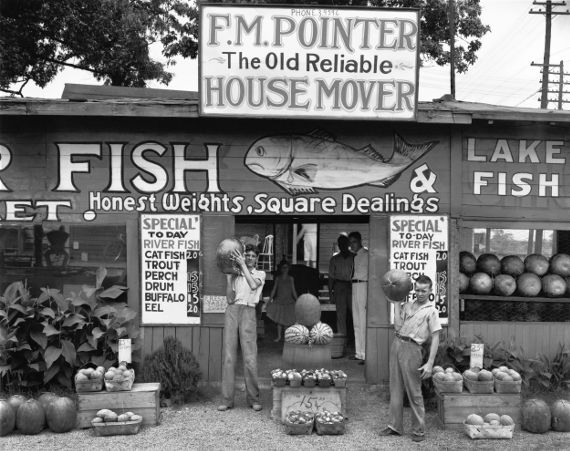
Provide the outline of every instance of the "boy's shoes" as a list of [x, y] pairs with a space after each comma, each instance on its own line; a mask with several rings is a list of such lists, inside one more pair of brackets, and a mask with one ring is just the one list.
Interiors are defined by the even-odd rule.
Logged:
[[379, 434], [381, 436], [400, 436], [401, 434], [395, 431], [389, 427], [386, 427], [386, 428], [380, 431]]
[[253, 405], [251, 406], [254, 411], [261, 411], [262, 409], [262, 405], [258, 403], [253, 403], [255, 404], [251, 404]]
[[231, 409], [231, 407], [226, 405], [219, 405], [217, 409], [219, 411], [226, 411], [230, 409]]
[[425, 435], [419, 435], [413, 434], [412, 437], [412, 441], [415, 442], [421, 442], [425, 440]]

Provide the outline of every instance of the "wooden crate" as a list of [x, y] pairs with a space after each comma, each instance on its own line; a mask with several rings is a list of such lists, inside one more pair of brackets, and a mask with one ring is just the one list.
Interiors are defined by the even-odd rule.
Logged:
[[312, 387], [306, 387], [302, 386], [298, 387], [289, 387], [291, 386], [278, 387], [272, 386], [273, 397], [273, 401], [271, 413], [271, 418], [275, 420], [283, 420], [283, 415], [282, 402], [285, 394], [294, 394], [305, 395], [308, 402], [313, 402], [313, 408], [300, 408], [295, 410], [302, 410], [317, 411], [315, 400], [318, 402], [320, 398], [326, 397], [331, 394], [337, 394], [340, 398], [340, 410], [343, 415], [346, 415], [346, 407], [347, 387], [329, 387], [323, 388], [318, 386]]
[[91, 427], [91, 421], [96, 415], [97, 411], [106, 408], [117, 412], [118, 414], [130, 411], [143, 417], [143, 425], [157, 425], [160, 421], [160, 383], [135, 383], [130, 391], [106, 392], [108, 391], [78, 393], [78, 428], [85, 428]]
[[441, 426], [445, 429], [463, 429], [463, 423], [469, 414], [475, 414], [483, 416], [489, 413], [496, 413], [500, 415], [510, 415], [518, 427], [520, 425], [521, 413], [521, 394], [475, 394], [464, 392], [462, 393], [437, 393], [437, 398], [438, 418]]

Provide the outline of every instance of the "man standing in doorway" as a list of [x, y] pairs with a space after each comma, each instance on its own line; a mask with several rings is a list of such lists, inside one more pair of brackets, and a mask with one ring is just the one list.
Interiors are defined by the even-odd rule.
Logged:
[[[415, 287], [416, 301], [402, 304], [394, 302], [394, 321], [395, 337], [391, 345], [390, 358], [390, 421], [387, 427], [380, 432], [380, 436], [400, 436], [403, 432], [403, 399], [405, 391], [410, 402], [412, 413], [412, 440], [419, 443], [425, 439], [425, 414], [423, 398], [421, 388], [421, 380], [432, 376], [432, 371], [439, 344], [439, 335], [441, 328], [438, 311], [433, 303], [429, 300], [432, 289], [432, 281], [428, 276], [420, 275], [416, 280]], [[422, 345], [431, 339], [428, 361], [423, 365], [422, 352]]]
[[259, 250], [251, 245], [247, 245], [243, 256], [237, 251], [231, 256], [239, 269], [239, 275], [226, 274], [227, 280], [226, 294], [228, 305], [225, 312], [222, 381], [223, 404], [219, 405], [218, 410], [225, 411], [232, 408], [234, 404], [235, 382], [235, 367], [237, 356], [238, 335], [242, 351], [247, 402], [252, 409], [256, 411], [262, 410], [260, 398], [257, 368], [257, 329], [256, 306], [259, 301], [266, 277], [265, 272], [257, 270], [256, 266]]
[[365, 358], [366, 317], [367, 295], [368, 269], [368, 250], [362, 246], [362, 238], [360, 233], [356, 231], [349, 234], [350, 246], [354, 254], [354, 270], [352, 276], [352, 310], [355, 338], [355, 352], [354, 359], [359, 360], [359, 364], [364, 364]]
[[347, 335], [347, 310], [351, 309], [351, 277], [353, 269], [353, 255], [349, 247], [349, 238], [345, 235], [340, 235], [337, 240], [339, 251], [330, 260], [329, 265], [328, 286], [330, 299], [336, 305], [337, 327], [337, 333]]

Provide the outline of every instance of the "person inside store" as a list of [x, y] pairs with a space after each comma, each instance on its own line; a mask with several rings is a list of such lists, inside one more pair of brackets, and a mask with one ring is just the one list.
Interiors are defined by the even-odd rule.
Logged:
[[239, 269], [239, 274], [226, 274], [226, 295], [228, 304], [225, 313], [223, 348], [222, 388], [223, 403], [217, 409], [223, 412], [234, 407], [235, 382], [235, 367], [237, 358], [238, 336], [241, 347], [244, 366], [244, 374], [247, 403], [253, 410], [258, 411], [262, 410], [259, 388], [257, 369], [257, 331], [256, 306], [260, 298], [266, 278], [266, 272], [255, 269], [260, 249], [248, 244], [243, 255], [237, 250], [230, 256]]
[[310, 223], [306, 224], [303, 224], [299, 233], [297, 236], [297, 241], [298, 243], [302, 238], [303, 242], [303, 258], [306, 266], [316, 268], [317, 242], [317, 224]]
[[270, 296], [269, 304], [267, 306], [267, 316], [277, 324], [277, 336], [274, 342], [279, 342], [283, 335], [283, 327], [287, 327], [292, 325], [296, 322], [295, 315], [295, 304], [297, 297], [294, 278], [289, 275], [290, 264], [285, 260], [283, 260], [278, 264], [277, 273]]
[[350, 249], [350, 245], [349, 238], [345, 235], [340, 235], [337, 239], [337, 243], [339, 250], [330, 260], [329, 265], [328, 284], [330, 300], [336, 305], [337, 329], [337, 333], [343, 335], [347, 335], [347, 312], [351, 307], [352, 296], [351, 279], [353, 270], [354, 256]]
[[369, 254], [367, 249], [362, 246], [362, 238], [360, 232], [354, 231], [348, 235], [351, 250], [354, 254], [354, 267], [351, 281], [352, 283], [352, 311], [355, 339], [355, 355], [351, 358], [359, 360], [359, 364], [364, 364], [365, 358], [366, 317], [368, 278], [368, 264]]
[[[403, 400], [405, 391], [409, 400], [412, 413], [412, 441], [417, 442], [425, 441], [425, 413], [421, 387], [421, 381], [432, 376], [432, 370], [439, 343], [439, 333], [442, 328], [440, 323], [438, 311], [433, 303], [429, 300], [432, 289], [432, 280], [427, 276], [421, 275], [416, 279], [415, 286], [416, 301], [408, 303], [394, 303], [394, 321], [395, 337], [392, 343], [389, 362], [390, 368], [390, 421], [387, 427], [380, 432], [380, 436], [403, 435]], [[422, 345], [431, 339], [428, 361], [423, 364], [422, 353]]]

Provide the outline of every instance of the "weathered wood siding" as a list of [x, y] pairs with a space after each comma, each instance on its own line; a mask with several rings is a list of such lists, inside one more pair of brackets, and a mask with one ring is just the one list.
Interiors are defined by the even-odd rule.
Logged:
[[[142, 331], [142, 355], [146, 356], [162, 346], [164, 337], [173, 336], [180, 340], [187, 349], [191, 350], [198, 360], [204, 381], [221, 381], [223, 330], [223, 314], [219, 313], [202, 314], [202, 324], [198, 326], [180, 326], [174, 327], [152, 326], [141, 327]], [[216, 249], [219, 242], [223, 239], [234, 234], [234, 217], [229, 215], [210, 215], [204, 214], [202, 218], [202, 247], [203, 255], [201, 263], [203, 284], [202, 289], [203, 294], [212, 295], [225, 295], [225, 277], [216, 269]]]
[[526, 322], [462, 322], [460, 328], [460, 335], [468, 339], [472, 339], [476, 336], [481, 336], [487, 344], [493, 344], [502, 341], [508, 344], [512, 341], [516, 345], [521, 347], [526, 357], [534, 357], [538, 354], [545, 354], [552, 357], [557, 351], [560, 343], [570, 344], [570, 323]]

